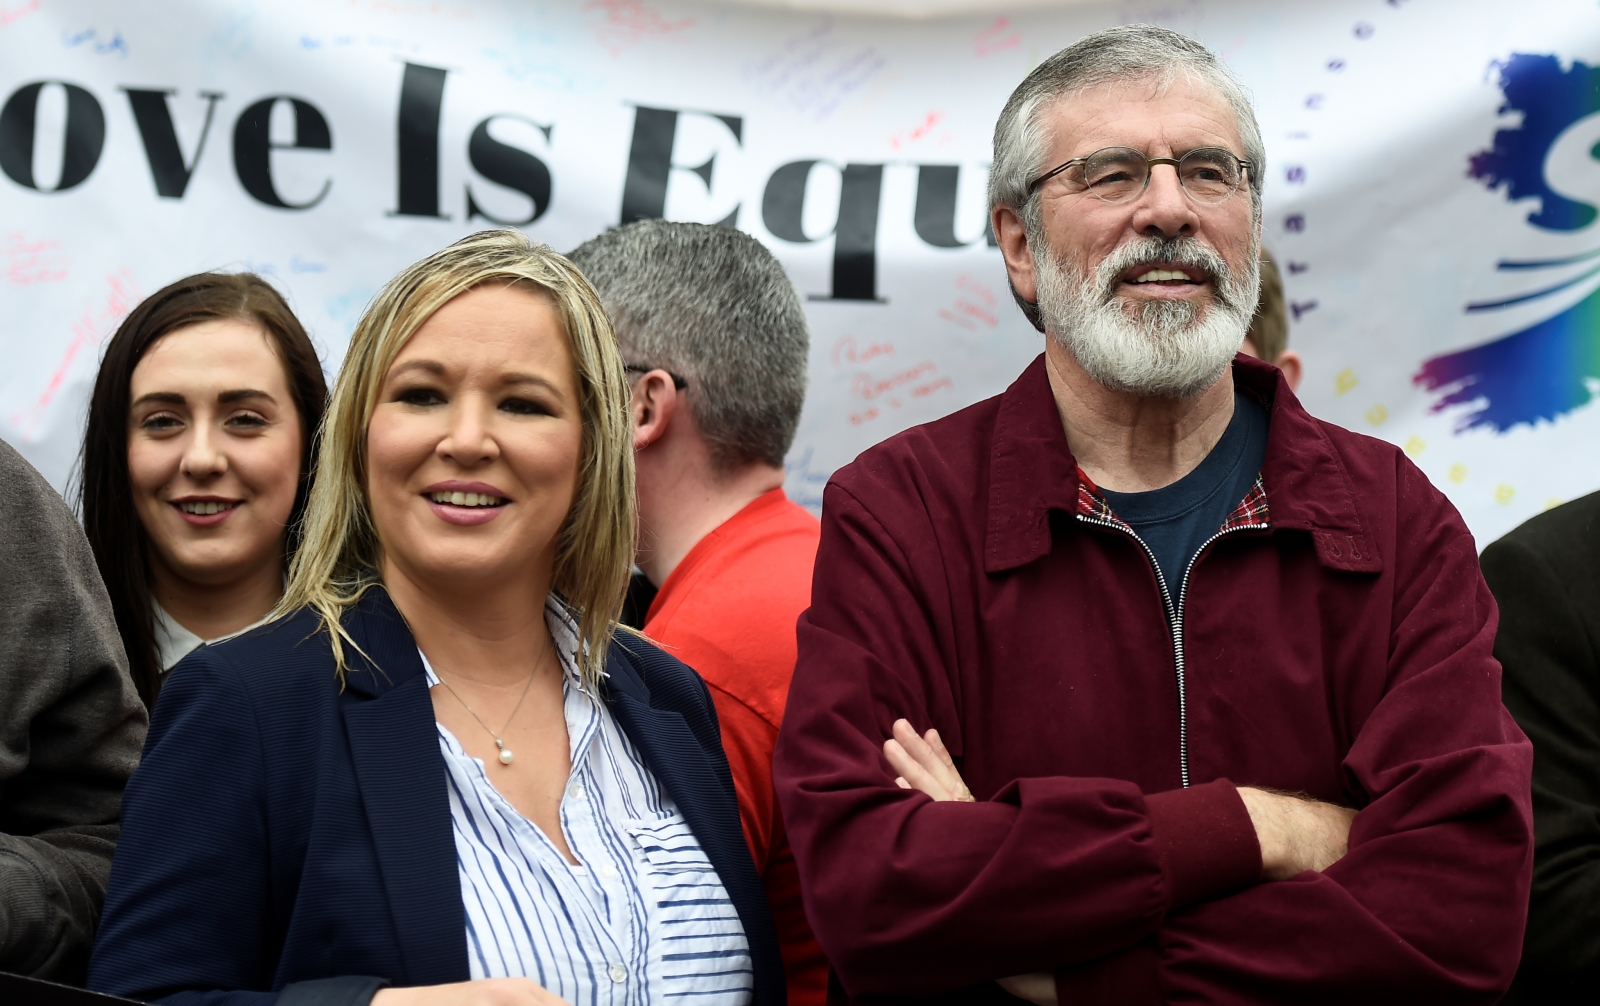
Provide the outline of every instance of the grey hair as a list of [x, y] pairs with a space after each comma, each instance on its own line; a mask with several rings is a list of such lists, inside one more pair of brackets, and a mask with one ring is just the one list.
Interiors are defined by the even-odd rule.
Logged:
[[808, 325], [795, 288], [772, 253], [753, 237], [728, 227], [644, 219], [597, 236], [574, 250], [569, 256], [597, 290], [612, 319], [626, 363], [662, 368], [687, 380], [687, 406], [710, 450], [713, 467], [724, 474], [756, 462], [781, 467], [795, 435], [806, 390], [809, 347]]
[[[1210, 50], [1183, 34], [1158, 26], [1139, 24], [1114, 27], [1088, 35], [1042, 62], [1015, 88], [997, 120], [993, 143], [993, 163], [988, 182], [989, 212], [1004, 205], [1017, 211], [1032, 244], [1043, 237], [1037, 192], [1029, 194], [1030, 182], [1053, 166], [1044, 164], [1052, 139], [1043, 119], [1045, 111], [1061, 99], [1101, 85], [1117, 82], [1151, 81], [1162, 92], [1182, 78], [1201, 81], [1214, 87], [1233, 108], [1245, 158], [1250, 162], [1248, 177], [1254, 218], [1259, 222], [1266, 160], [1264, 148], [1248, 92]], [[1035, 327], [1044, 330], [1036, 305], [1018, 298], [1018, 303]]]

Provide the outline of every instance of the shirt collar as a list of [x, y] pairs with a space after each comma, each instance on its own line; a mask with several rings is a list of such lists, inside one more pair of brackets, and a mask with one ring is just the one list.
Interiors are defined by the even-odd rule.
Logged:
[[[1051, 548], [1050, 512], [1076, 514], [1084, 504], [1083, 493], [1094, 495], [1094, 487], [1082, 477], [1067, 442], [1041, 353], [1001, 397], [992, 436], [985, 570], [992, 574], [1020, 567], [1048, 554]], [[1235, 386], [1269, 407], [1270, 417], [1267, 450], [1259, 483], [1270, 498], [1272, 527], [1310, 531], [1324, 566], [1354, 571], [1376, 572], [1382, 563], [1364, 530], [1348, 475], [1321, 425], [1307, 413], [1276, 368], [1240, 354], [1232, 365]]]
[[153, 627], [159, 665], [163, 674], [169, 671], [186, 656], [206, 643], [203, 639], [177, 622], [160, 603], [152, 598]]
[[163, 674], [167, 673], [189, 654], [202, 646], [216, 643], [242, 634], [266, 624], [270, 614], [234, 632], [210, 639], [203, 639], [179, 623], [159, 602], [152, 598], [153, 627], [159, 665]]

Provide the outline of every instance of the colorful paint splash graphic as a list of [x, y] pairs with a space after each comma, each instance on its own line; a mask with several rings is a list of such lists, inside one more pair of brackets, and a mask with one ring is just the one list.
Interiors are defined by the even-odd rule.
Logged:
[[[1443, 393], [1432, 405], [1432, 412], [1456, 405], [1472, 405], [1458, 423], [1458, 432], [1481, 426], [1501, 433], [1515, 425], [1551, 420], [1589, 403], [1600, 391], [1600, 294], [1598, 290], [1567, 310], [1489, 343], [1427, 360], [1413, 379], [1418, 386]], [[1519, 125], [1496, 131], [1492, 147], [1471, 157], [1467, 174], [1492, 190], [1503, 189], [1508, 200], [1537, 199], [1539, 205], [1528, 213], [1528, 224], [1547, 231], [1573, 232], [1591, 226], [1600, 214], [1596, 207], [1550, 189], [1543, 170], [1550, 147], [1567, 127], [1600, 111], [1600, 70], [1575, 61], [1565, 70], [1555, 56], [1517, 54], [1497, 67], [1504, 100], [1501, 113], [1523, 113]], [[1581, 254], [1546, 260], [1500, 262], [1497, 268], [1537, 276], [1540, 271], [1594, 262], [1576, 277], [1554, 284], [1542, 284], [1518, 296], [1467, 305], [1467, 312], [1492, 311], [1546, 297], [1600, 275], [1600, 247]], [[1589, 154], [1600, 162], [1599, 143]]]

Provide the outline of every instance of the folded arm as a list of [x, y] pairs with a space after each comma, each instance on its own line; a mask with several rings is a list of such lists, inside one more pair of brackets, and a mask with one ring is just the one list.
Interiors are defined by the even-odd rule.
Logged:
[[1401, 461], [1397, 539], [1407, 544], [1391, 550], [1392, 586], [1381, 598], [1389, 631], [1383, 686], [1363, 715], [1341, 766], [1347, 790], [1358, 795], [1362, 809], [1351, 824], [1348, 853], [1323, 873], [1308, 873], [1169, 914], [1158, 938], [1161, 983], [1167, 997], [1226, 1003], [1269, 1001], [1494, 1003], [1503, 993], [1515, 971], [1527, 908], [1532, 849], [1529, 785], [1532, 749], [1500, 702], [1500, 669], [1492, 654], [1497, 609], [1480, 573], [1471, 536], [1454, 510], [1414, 467]]
[[[1306, 871], [1322, 871], [1342, 857], [1347, 850], [1349, 827], [1356, 814], [1353, 810], [1293, 795], [1245, 787], [1239, 791], [1248, 811], [1262, 850], [1264, 879], [1285, 880]], [[935, 728], [920, 736], [903, 718], [894, 724], [894, 736], [884, 742], [884, 755], [897, 776], [894, 782], [903, 789], [914, 789], [939, 802], [976, 802]], [[1053, 972], [1035, 972], [1001, 979], [997, 982], [1010, 994], [1041, 1006], [1055, 1006], [1063, 1000]]]

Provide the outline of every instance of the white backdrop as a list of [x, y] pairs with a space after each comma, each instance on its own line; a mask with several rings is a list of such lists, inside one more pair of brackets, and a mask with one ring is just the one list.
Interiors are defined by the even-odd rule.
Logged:
[[275, 278], [312, 332], [331, 374], [367, 298], [400, 267], [474, 229], [510, 221], [562, 251], [635, 215], [736, 223], [775, 250], [804, 297], [813, 329], [810, 394], [790, 464], [790, 494], [814, 506], [829, 473], [881, 438], [1001, 391], [1042, 346], [1010, 301], [998, 252], [985, 243], [982, 193], [993, 121], [1009, 90], [1043, 57], [1099, 26], [1149, 20], [1192, 34], [1220, 53], [1254, 92], [1269, 154], [1265, 242], [1287, 266], [1293, 344], [1308, 362], [1302, 396], [1315, 414], [1402, 445], [1462, 509], [1482, 544], [1547, 506], [1600, 486], [1600, 274], [1600, 11], [1593, 0], [1378, 0], [1161, 0], [1016, 6], [918, 20], [675, 0], [569, 0], [565, 2], [0, 0], [0, 433], [62, 487], [75, 460], [87, 394], [104, 340], [134, 302], [175, 278], [205, 268], [252, 269]]

